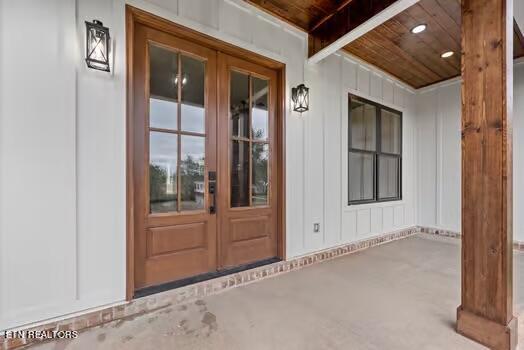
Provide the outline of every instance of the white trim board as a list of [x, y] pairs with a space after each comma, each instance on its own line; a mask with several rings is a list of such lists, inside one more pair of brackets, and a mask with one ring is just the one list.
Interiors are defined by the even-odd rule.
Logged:
[[358, 64], [367, 70], [371, 71], [375, 74], [382, 75], [388, 80], [399, 86], [404, 89], [411, 94], [416, 94], [417, 90], [412, 87], [398, 78], [389, 73], [382, 69], [368, 62], [363, 60], [356, 56], [344, 50], [340, 50], [333, 55], [339, 56], [348, 61], [353, 63]]
[[358, 26], [315, 54], [307, 60], [307, 64], [315, 64], [362, 36], [413, 5], [420, 1], [418, 0], [398, 0], [398, 1], [389, 6], [385, 9]]
[[[461, 76], [457, 76], [452, 78], [423, 87], [415, 90], [415, 92], [419, 94], [423, 94], [434, 90], [441, 87], [444, 87], [463, 82]], [[524, 65], [524, 57], [521, 57], [514, 60], [514, 68], [516, 68]]]

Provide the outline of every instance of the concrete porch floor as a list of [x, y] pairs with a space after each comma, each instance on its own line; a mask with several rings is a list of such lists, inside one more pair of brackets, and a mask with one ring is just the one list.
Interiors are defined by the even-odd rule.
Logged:
[[[41, 350], [86, 349], [155, 349], [205, 349], [244, 350], [273, 349], [296, 350], [341, 349], [413, 350], [446, 349], [484, 349], [484, 347], [457, 334], [454, 330], [456, 308], [460, 302], [460, 240], [421, 234], [349, 255], [245, 286], [189, 304], [161, 310], [132, 319], [117, 321], [82, 332], [76, 340], [45, 343], [32, 348]], [[524, 308], [524, 279], [520, 276], [524, 268], [524, 253], [515, 253], [515, 297], [516, 313]], [[524, 343], [524, 329], [521, 318], [519, 326], [520, 344]]]

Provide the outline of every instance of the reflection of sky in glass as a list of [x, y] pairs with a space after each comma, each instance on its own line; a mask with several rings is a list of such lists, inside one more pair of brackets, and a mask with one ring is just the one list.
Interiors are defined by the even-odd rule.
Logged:
[[253, 135], [254, 139], [267, 139], [268, 135], [268, 125], [267, 127], [268, 119], [268, 114], [267, 110], [257, 108], [253, 108], [252, 113]]
[[[177, 130], [177, 102], [152, 98], [150, 100], [150, 127], [155, 128], [159, 128]], [[204, 106], [199, 106], [186, 104], [182, 104], [181, 118], [182, 130], [190, 132], [205, 133], [205, 111]]]
[[[177, 136], [173, 134], [157, 132], [151, 132], [150, 145], [150, 163], [161, 166], [168, 166], [176, 168], [177, 154]], [[184, 160], [188, 154], [196, 161], [203, 164], [201, 161], [204, 157], [205, 153], [205, 138], [203, 137], [182, 135], [182, 150], [181, 159]]]
[[205, 153], [205, 137], [183, 135], [181, 142], [181, 159], [184, 160], [186, 159], [188, 155], [196, 162], [203, 165], [203, 160]]
[[168, 176], [172, 175], [176, 172], [177, 158], [177, 136], [173, 134], [164, 133], [158, 132], [151, 132], [150, 137], [150, 163], [155, 165], [160, 166], [168, 171]]
[[156, 128], [171, 129], [176, 130], [177, 126], [177, 103], [173, 101], [164, 100], [152, 98], [150, 100], [150, 127]]
[[204, 106], [191, 105], [183, 103], [181, 113], [181, 122], [183, 131], [205, 133], [205, 111]]
[[268, 84], [267, 80], [264, 80], [253, 76], [252, 81], [253, 90], [252, 95], [253, 104], [252, 113], [252, 117], [253, 139], [267, 139], [268, 135]]

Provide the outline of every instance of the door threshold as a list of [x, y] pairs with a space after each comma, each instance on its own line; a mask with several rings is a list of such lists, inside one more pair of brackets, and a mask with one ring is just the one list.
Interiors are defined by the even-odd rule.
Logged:
[[178, 280], [136, 290], [134, 294], [134, 299], [145, 297], [154, 294], [170, 290], [175, 289], [220, 277], [248, 270], [282, 261], [283, 260], [275, 256], [274, 258], [265, 259], [251, 263], [221, 270], [198, 275]]

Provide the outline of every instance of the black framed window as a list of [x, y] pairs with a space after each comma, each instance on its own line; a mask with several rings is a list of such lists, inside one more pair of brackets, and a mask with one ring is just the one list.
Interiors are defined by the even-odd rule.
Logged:
[[390, 108], [368, 100], [349, 94], [349, 125], [348, 135], [349, 139], [348, 160], [348, 205], [396, 200], [402, 199], [401, 187], [402, 171], [402, 112]]

